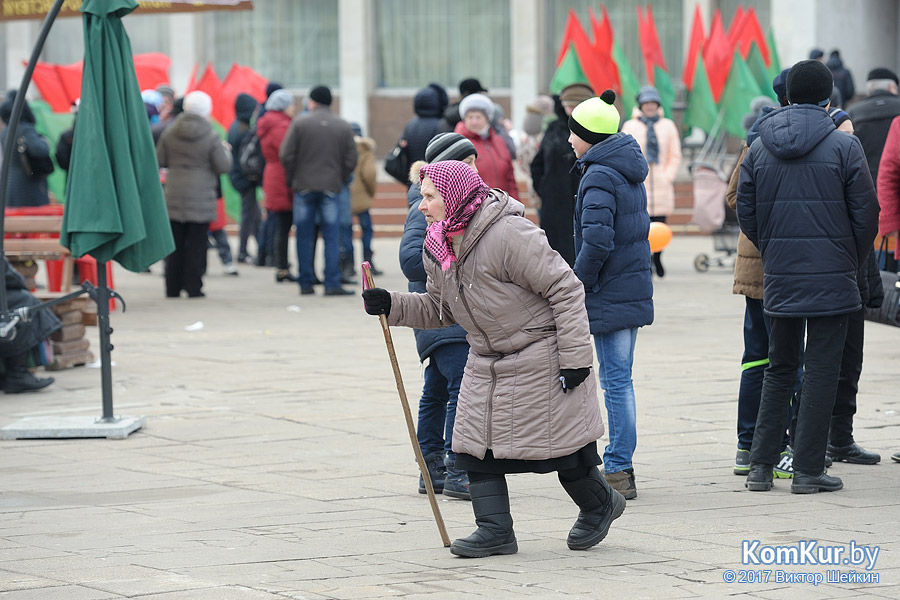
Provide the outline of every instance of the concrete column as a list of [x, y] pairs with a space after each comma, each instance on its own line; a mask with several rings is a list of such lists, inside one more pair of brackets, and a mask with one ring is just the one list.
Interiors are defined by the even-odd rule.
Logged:
[[[199, 42], [197, 34], [198, 21], [195, 15], [188, 13], [181, 13], [168, 16], [170, 31], [168, 55], [173, 59], [169, 70], [170, 82], [175, 90], [176, 97], [183, 96], [193, 68], [198, 61], [198, 52]], [[198, 65], [198, 77], [202, 72], [204, 65]]]
[[540, 0], [519, 0], [510, 3], [511, 19], [511, 112], [510, 116], [516, 128], [521, 127], [526, 112], [525, 107], [539, 92], [545, 86], [540, 80], [540, 57], [543, 35], [540, 16], [541, 6]]
[[[3, 90], [18, 89], [21, 83], [25, 68], [23, 61], [27, 62], [31, 55], [40, 26], [40, 22], [34, 21], [13, 21], [5, 23], [5, 72], [6, 84]], [[29, 99], [35, 97], [34, 87], [32, 83], [29, 88]]]
[[[777, 50], [783, 69], [801, 60], [807, 59], [811, 49], [822, 44], [817, 31], [819, 11], [821, 4], [818, 0], [793, 0], [789, 2], [779, 1], [771, 2], [771, 17]], [[844, 18], [837, 16], [845, 13], [849, 9], [845, 6], [840, 12], [832, 13], [830, 18]]]
[[360, 123], [367, 134], [370, 130], [368, 122], [369, 112], [369, 96], [371, 89], [371, 75], [373, 68], [371, 61], [372, 51], [371, 0], [339, 0], [338, 15], [339, 36], [340, 96], [340, 109], [341, 117], [348, 121]]

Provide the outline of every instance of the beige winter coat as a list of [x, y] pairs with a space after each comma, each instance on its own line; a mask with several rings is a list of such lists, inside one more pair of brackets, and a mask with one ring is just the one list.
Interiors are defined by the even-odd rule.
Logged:
[[[654, 126], [659, 146], [659, 163], [649, 165], [649, 173], [644, 183], [647, 195], [647, 205], [650, 216], [665, 216], [674, 213], [674, 183], [682, 158], [680, 137], [676, 126], [673, 121], [664, 117], [664, 111], [660, 107], [659, 112], [660, 118]], [[635, 107], [631, 119], [623, 124], [622, 131], [633, 136], [640, 145], [642, 152], [646, 158], [647, 127], [639, 118], [642, 113]]]
[[[759, 300], [763, 300], [763, 268], [759, 251], [742, 231], [738, 236], [737, 255], [735, 260], [733, 293], [742, 295]], [[726, 201], [731, 210], [736, 210], [737, 190], [741, 164], [748, 150], [747, 144], [743, 144], [742, 151], [730, 178], [726, 194]]]
[[593, 353], [583, 286], [562, 258], [550, 248], [543, 232], [524, 217], [524, 206], [500, 190], [494, 189], [472, 218], [459, 245], [458, 260], [444, 273], [430, 257], [423, 258], [428, 277], [426, 294], [393, 292], [389, 323], [422, 329], [441, 328], [457, 322], [465, 329], [471, 349], [462, 380], [453, 435], [453, 451], [483, 458], [490, 447], [495, 458], [538, 460], [566, 456], [601, 437], [604, 431], [597, 393], [596, 374], [592, 371], [582, 384], [564, 394], [559, 380], [560, 368], [580, 368], [593, 366]]
[[369, 210], [372, 206], [376, 190], [375, 140], [365, 137], [355, 137], [358, 156], [358, 161], [354, 171], [354, 177], [350, 186], [351, 198], [351, 214], [358, 214]]

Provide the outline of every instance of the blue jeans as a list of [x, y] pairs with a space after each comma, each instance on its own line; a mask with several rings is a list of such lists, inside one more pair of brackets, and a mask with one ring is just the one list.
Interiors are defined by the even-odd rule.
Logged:
[[340, 253], [349, 258], [352, 264], [353, 258], [353, 234], [352, 225], [351, 196], [349, 186], [344, 186], [339, 194], [340, 212]]
[[[763, 304], [761, 300], [745, 297], [745, 310], [743, 332], [744, 345], [737, 411], [737, 425], [738, 449], [750, 450], [760, 405], [765, 370], [769, 363], [769, 337], [771, 326], [770, 320], [763, 310]], [[788, 430], [796, 403], [792, 401], [782, 442], [782, 450], [789, 442]], [[794, 388], [794, 401], [798, 398], [802, 384], [802, 366], [798, 372], [797, 381]], [[803, 363], [801, 348], [800, 365]]]
[[340, 242], [339, 221], [340, 217], [339, 198], [334, 193], [322, 191], [294, 192], [293, 218], [296, 229], [296, 243], [299, 267], [298, 282], [301, 288], [312, 288], [314, 280], [314, 233], [317, 222], [324, 241], [325, 268], [324, 283], [326, 290], [341, 288], [341, 275], [339, 266]]
[[225, 229], [221, 229], [216, 231], [209, 231], [208, 236], [214, 241], [217, 252], [223, 265], [233, 264], [233, 259], [232, 254]]
[[464, 369], [468, 357], [469, 345], [464, 343], [453, 343], [438, 346], [429, 357], [429, 363], [425, 370], [423, 391], [419, 402], [417, 436], [423, 455], [435, 452], [448, 452], [451, 461], [455, 461], [455, 455], [452, 451], [452, 437], [459, 391]]
[[611, 333], [593, 335], [599, 364], [598, 376], [600, 384], [603, 389], [605, 403], [607, 410], [609, 443], [605, 449], [603, 458], [606, 472], [613, 473], [632, 468], [632, 459], [636, 446], [636, 410], [632, 374], [633, 359], [637, 333], [637, 328], [616, 331]]

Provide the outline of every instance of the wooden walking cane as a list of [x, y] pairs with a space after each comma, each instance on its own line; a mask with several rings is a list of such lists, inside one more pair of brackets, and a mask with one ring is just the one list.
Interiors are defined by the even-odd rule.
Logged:
[[[405, 418], [408, 432], [416, 457], [419, 468], [444, 547], [448, 547], [451, 545], [434, 492], [430, 476], [418, 442], [412, 417], [392, 339], [386, 315], [382, 314], [379, 318], [382, 327], [385, 340]], [[361, 264], [363, 276], [363, 290], [375, 287], [371, 271], [371, 264], [367, 261]]]

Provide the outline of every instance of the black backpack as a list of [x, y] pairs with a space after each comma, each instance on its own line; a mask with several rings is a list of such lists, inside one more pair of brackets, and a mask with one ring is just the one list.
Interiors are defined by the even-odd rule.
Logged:
[[241, 142], [238, 152], [238, 158], [240, 170], [246, 179], [252, 182], [259, 182], [262, 178], [266, 162], [262, 153], [260, 141], [256, 133], [256, 128], [252, 127], [247, 133]]

